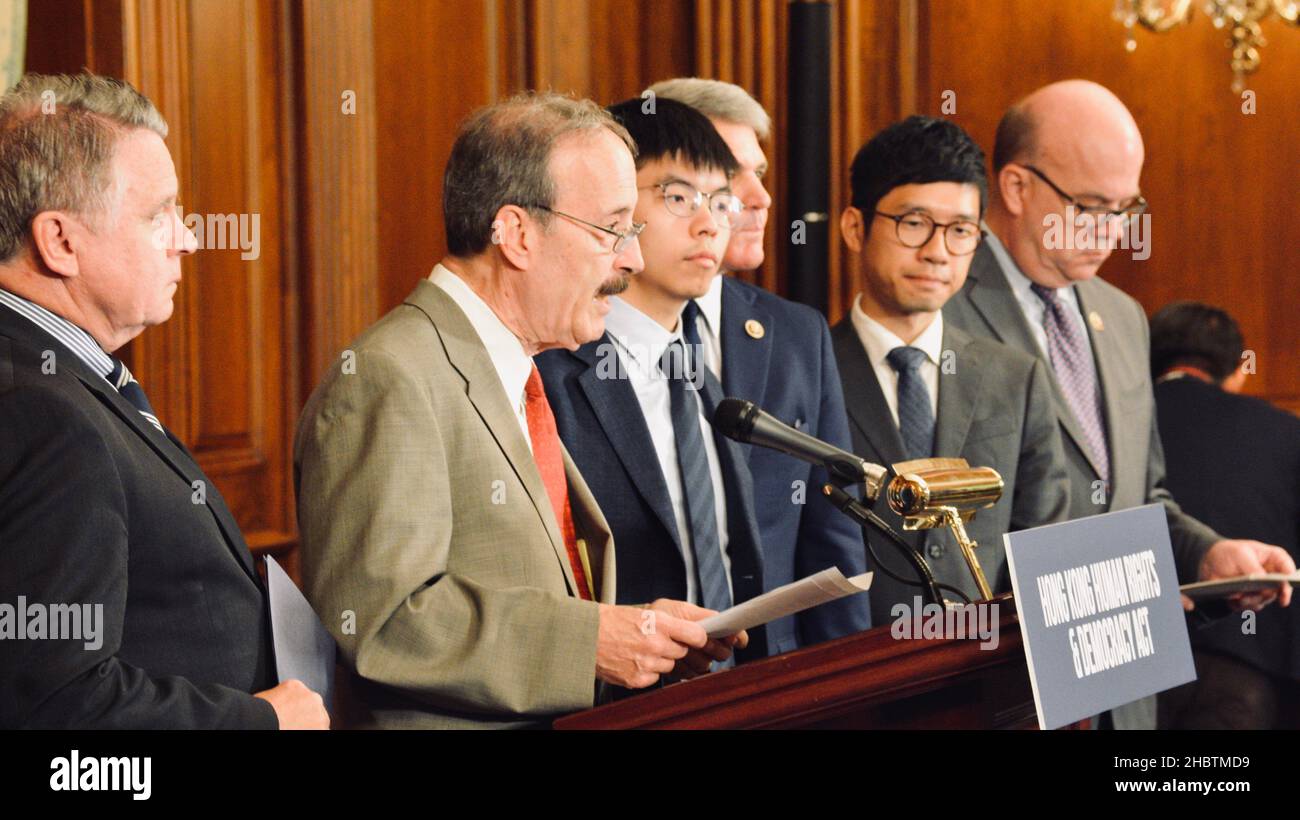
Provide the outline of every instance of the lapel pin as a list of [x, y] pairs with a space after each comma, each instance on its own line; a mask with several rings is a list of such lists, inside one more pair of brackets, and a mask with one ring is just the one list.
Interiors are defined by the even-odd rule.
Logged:
[[751, 319], [746, 321], [744, 327], [746, 332], [751, 338], [760, 339], [764, 337], [765, 333], [765, 327], [757, 320]]
[[1090, 311], [1088, 318], [1090, 324], [1094, 331], [1099, 332], [1104, 331], [1104, 323], [1100, 314], [1095, 311]]

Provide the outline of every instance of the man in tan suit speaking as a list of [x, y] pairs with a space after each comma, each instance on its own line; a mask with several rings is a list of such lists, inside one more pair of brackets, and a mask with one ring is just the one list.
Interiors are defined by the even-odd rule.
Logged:
[[643, 265], [631, 215], [637, 200], [632, 142], [626, 131], [594, 104], [548, 94], [520, 96], [479, 111], [462, 127], [445, 171], [443, 204], [449, 254], [407, 299], [350, 345], [309, 400], [299, 424], [295, 453], [304, 591], [342, 648], [363, 725], [408, 728], [527, 726], [595, 703], [598, 682], [642, 689], [671, 671], [688, 677], [747, 641], [745, 634], [711, 642], [696, 621], [710, 612], [681, 602], [659, 601], [646, 608], [615, 605], [615, 555], [607, 523], [560, 441], [532, 356], [553, 347], [574, 348], [603, 334], [607, 302]]

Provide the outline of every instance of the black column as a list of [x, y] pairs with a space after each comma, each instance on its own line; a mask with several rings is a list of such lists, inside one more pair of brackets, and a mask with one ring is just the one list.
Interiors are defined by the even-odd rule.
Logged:
[[792, 0], [789, 10], [788, 73], [787, 93], [788, 109], [787, 201], [790, 224], [777, 226], [785, 250], [788, 297], [827, 312], [828, 306], [830, 159], [830, 81], [832, 6], [830, 2], [810, 0]]

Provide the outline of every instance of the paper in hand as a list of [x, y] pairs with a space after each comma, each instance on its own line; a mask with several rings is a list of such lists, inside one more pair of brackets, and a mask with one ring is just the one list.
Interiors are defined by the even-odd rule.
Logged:
[[1194, 601], [1229, 597], [1241, 593], [1252, 593], [1270, 589], [1280, 588], [1283, 582], [1288, 582], [1294, 585], [1300, 585], [1300, 572], [1291, 574], [1279, 573], [1266, 573], [1233, 577], [1185, 584], [1180, 587], [1180, 591]]
[[813, 575], [763, 594], [699, 622], [711, 638], [725, 637], [744, 629], [750, 629], [780, 618], [850, 595], [866, 591], [870, 587], [873, 575], [869, 572], [846, 579], [837, 567], [832, 567]]
[[266, 556], [266, 571], [271, 618], [273, 646], [279, 683], [296, 679], [321, 696], [327, 710], [332, 712], [336, 648], [335, 641], [323, 625], [302, 593], [277, 562], [270, 556]]

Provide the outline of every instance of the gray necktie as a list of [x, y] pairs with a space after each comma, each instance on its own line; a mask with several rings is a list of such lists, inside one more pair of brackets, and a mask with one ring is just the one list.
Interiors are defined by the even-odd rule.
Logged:
[[932, 456], [935, 422], [934, 413], [926, 386], [920, 372], [920, 367], [927, 357], [923, 350], [909, 346], [899, 346], [890, 351], [886, 359], [898, 374], [898, 412], [900, 432], [907, 460]]
[[1099, 387], [1090, 346], [1086, 336], [1066, 313], [1066, 307], [1055, 291], [1033, 283], [1030, 288], [1045, 304], [1043, 321], [1050, 361], [1057, 381], [1071, 410], [1078, 421], [1103, 481], [1109, 480], [1109, 464], [1106, 434]]

